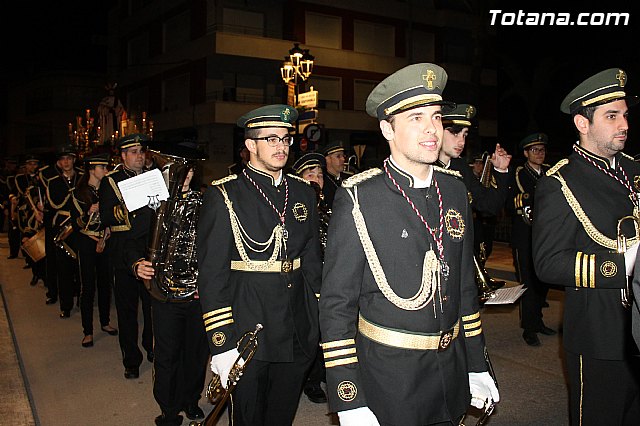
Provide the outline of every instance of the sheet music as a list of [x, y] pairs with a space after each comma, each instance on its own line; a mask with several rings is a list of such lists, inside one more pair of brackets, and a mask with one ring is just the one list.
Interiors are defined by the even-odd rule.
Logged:
[[512, 287], [505, 287], [495, 290], [493, 297], [489, 298], [485, 303], [485, 305], [492, 305], [508, 304], [513, 303], [527, 290], [522, 284]]
[[154, 169], [149, 171], [117, 183], [127, 208], [131, 212], [155, 202], [164, 201], [169, 198], [169, 193], [162, 174], [159, 169]]

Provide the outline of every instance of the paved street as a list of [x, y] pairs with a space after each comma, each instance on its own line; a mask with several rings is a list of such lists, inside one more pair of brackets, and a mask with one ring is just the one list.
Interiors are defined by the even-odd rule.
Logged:
[[[2, 302], [0, 309], [0, 416], [2, 424], [55, 426], [84, 425], [151, 425], [159, 410], [152, 396], [152, 365], [144, 361], [139, 380], [124, 380], [117, 338], [97, 330], [94, 337], [95, 347], [83, 349], [80, 344], [83, 337], [79, 310], [75, 308], [70, 319], [58, 319], [58, 305], [45, 306], [45, 291], [41, 281], [35, 288], [28, 285], [32, 273], [24, 268], [24, 259], [8, 260], [7, 234], [0, 234], [0, 283]], [[567, 399], [559, 336], [541, 336], [542, 346], [532, 349], [523, 342], [518, 324], [518, 309], [516, 305], [488, 306], [483, 309], [483, 325], [489, 349], [499, 382], [502, 399], [488, 425], [568, 425]], [[336, 417], [329, 414], [326, 404], [312, 404], [303, 395], [294, 426], [315, 426], [337, 424]], [[498, 243], [487, 265], [493, 276], [513, 279], [510, 248], [506, 245]], [[550, 307], [544, 310], [546, 324], [556, 330], [560, 325], [563, 292], [551, 290], [549, 294]], [[211, 406], [203, 399], [200, 404], [207, 412]], [[112, 308], [112, 324], [117, 325], [115, 310]], [[468, 418], [467, 425], [475, 424], [475, 418]], [[226, 426], [228, 421], [224, 417], [218, 424]], [[182, 425], [188, 425], [186, 418]]]

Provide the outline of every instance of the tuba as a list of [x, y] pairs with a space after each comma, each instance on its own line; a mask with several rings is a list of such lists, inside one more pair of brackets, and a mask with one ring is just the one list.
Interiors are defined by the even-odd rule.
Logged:
[[145, 286], [153, 297], [164, 302], [184, 302], [192, 300], [197, 291], [197, 278], [198, 274], [196, 254], [196, 230], [200, 206], [202, 201], [200, 193], [193, 191], [188, 192], [186, 197], [182, 197], [182, 188], [189, 170], [195, 167], [195, 160], [165, 154], [150, 150], [153, 160], [162, 173], [169, 192], [169, 199], [149, 206], [156, 209], [156, 214], [152, 217], [147, 257], [156, 272], [152, 279], [144, 280]]
[[[240, 338], [237, 345], [239, 350], [239, 354], [231, 368], [228, 376], [226, 390], [222, 385], [219, 375], [214, 374], [207, 387], [206, 395], [209, 400], [215, 407], [202, 422], [193, 421], [188, 424], [191, 426], [212, 426], [216, 424], [218, 417], [222, 411], [227, 400], [235, 388], [246, 368], [256, 351], [258, 346], [257, 333], [264, 328], [261, 323], [257, 323], [254, 332], [248, 331]], [[239, 362], [244, 359], [244, 364]]]
[[[617, 244], [616, 251], [619, 253], [626, 253], [628, 246], [628, 237], [624, 235], [621, 229], [622, 224], [627, 220], [632, 220], [634, 225], [635, 237], [639, 236], [640, 224], [640, 219], [634, 216], [628, 215], [630, 216], [625, 216], [618, 220], [617, 227]], [[627, 279], [626, 288], [621, 289], [621, 302], [623, 307], [627, 308], [631, 307], [632, 303], [632, 296], [631, 287], [629, 286], [629, 282]]]

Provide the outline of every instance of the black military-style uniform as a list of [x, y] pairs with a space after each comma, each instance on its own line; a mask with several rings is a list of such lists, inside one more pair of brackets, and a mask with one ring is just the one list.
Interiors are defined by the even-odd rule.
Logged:
[[[98, 193], [100, 201], [100, 217], [103, 226], [111, 228], [111, 235], [108, 249], [114, 285], [114, 299], [118, 316], [119, 340], [125, 369], [138, 369], [144, 357], [138, 346], [138, 313], [139, 299], [142, 303], [144, 325], [142, 336], [142, 345], [148, 354], [153, 352], [153, 339], [150, 297], [142, 282], [134, 277], [131, 270], [131, 265], [127, 264], [124, 251], [125, 242], [133, 226], [133, 221], [140, 211], [128, 212], [117, 184], [121, 181], [134, 177], [136, 173], [123, 164], [103, 178]], [[138, 222], [147, 232], [149, 223]]]
[[337, 190], [341, 185], [343, 181], [353, 175], [353, 174], [345, 172], [340, 172], [338, 176], [334, 176], [325, 169], [324, 170], [324, 184], [322, 190], [324, 196], [325, 202], [330, 210], [331, 209], [335, 195]]
[[[12, 200], [19, 198], [16, 187], [15, 180], [15, 175], [8, 175], [5, 181], [7, 197], [8, 221], [9, 219], [8, 228], [9, 258], [11, 259], [17, 257], [20, 251], [21, 239], [17, 216], [17, 207], [12, 207]], [[16, 214], [14, 218], [13, 214], [14, 210]]]
[[[638, 214], [630, 197], [630, 191], [623, 183], [626, 175], [634, 193], [640, 192], [640, 164], [621, 152], [615, 155], [615, 169], [607, 159], [597, 156], [576, 145], [576, 151], [553, 167], [536, 185], [533, 230], [533, 253], [535, 269], [541, 280], [566, 287], [565, 295], [563, 344], [565, 349], [570, 388], [572, 424], [578, 424], [580, 418], [590, 421], [599, 418], [608, 418], [613, 411], [618, 415], [632, 407], [632, 424], [637, 424], [639, 418], [638, 407], [638, 363], [631, 333], [631, 312], [621, 304], [621, 290], [627, 286], [624, 255], [616, 252], [617, 221], [626, 215]], [[583, 380], [581, 370], [583, 366], [593, 372], [605, 360], [609, 366], [620, 363], [616, 376], [625, 370], [624, 377], [611, 377], [611, 389], [595, 388]], [[632, 220], [622, 224], [622, 232], [629, 236], [635, 235]], [[621, 182], [606, 174], [587, 159], [616, 176]], [[598, 374], [607, 377], [611, 372], [603, 369]], [[624, 400], [635, 394], [636, 401]]]
[[[442, 240], [445, 260], [449, 268], [447, 279], [441, 278], [440, 287], [436, 283], [433, 289], [434, 298], [423, 307], [413, 311], [393, 303], [381, 292], [382, 271], [392, 292], [405, 299], [416, 295], [425, 276], [432, 276], [422, 271], [426, 253], [433, 250], [438, 257], [437, 244], [411, 206], [384, 171], [373, 169], [348, 179], [337, 193], [330, 224], [323, 276], [322, 296], [320, 300], [320, 318], [330, 409], [337, 412], [368, 406], [382, 425], [418, 425], [458, 421], [469, 405], [468, 372], [486, 372], [484, 337], [482, 331], [474, 273], [472, 215], [463, 183], [449, 171], [434, 167], [433, 178], [442, 195], [444, 225]], [[439, 229], [439, 195], [434, 182], [427, 188], [413, 188], [413, 178], [388, 161], [387, 166], [390, 174], [433, 229]], [[377, 253], [380, 270], [367, 256], [352, 212], [356, 198], [373, 247], [366, 252]], [[419, 348], [408, 349], [417, 339]]]
[[548, 165], [542, 164], [540, 174], [525, 161], [525, 164], [517, 167], [514, 174], [516, 184], [512, 186], [507, 204], [507, 211], [512, 215], [511, 243], [516, 271], [520, 282], [529, 289], [520, 298], [521, 319], [521, 327], [525, 330], [536, 332], [544, 328], [542, 309], [547, 291], [547, 285], [540, 281], [534, 269], [532, 250], [532, 223], [536, 183], [549, 169]]
[[[216, 182], [205, 193], [198, 226], [197, 239], [199, 273], [198, 282], [204, 320], [211, 353], [216, 355], [234, 348], [243, 333], [254, 330], [258, 322], [265, 327], [258, 336], [259, 345], [251, 365], [245, 372], [234, 393], [234, 424], [286, 425], [292, 422], [302, 389], [306, 373], [317, 353], [319, 337], [317, 299], [319, 295], [322, 265], [318, 235], [318, 221], [315, 193], [306, 181], [283, 173], [283, 180], [276, 186], [272, 176], [254, 168], [251, 163], [240, 176], [233, 175]], [[285, 226], [287, 238], [278, 257], [269, 261], [274, 249], [274, 243], [259, 246], [275, 234], [282, 223], [270, 203], [282, 213], [286, 199]], [[270, 392], [255, 380], [255, 375], [266, 368], [270, 370]], [[242, 229], [233, 231], [225, 197], [227, 198]], [[257, 261], [270, 272], [259, 272], [250, 268]], [[238, 251], [238, 243], [246, 252], [248, 259], [244, 259]], [[257, 395], [264, 395], [260, 399], [265, 406], [255, 407]], [[257, 418], [241, 418], [254, 411]], [[247, 177], [253, 179], [258, 189]]]
[[[40, 182], [37, 174], [29, 175], [22, 173], [15, 176], [16, 193], [19, 199], [18, 204], [18, 225], [22, 239], [31, 237], [36, 234], [43, 225], [37, 221], [36, 213], [37, 205], [40, 201], [39, 196]], [[31, 267], [33, 275], [32, 284], [35, 285], [40, 278], [46, 283], [46, 259], [42, 259], [35, 263], [25, 252], [26, 263]]]
[[[202, 320], [202, 311], [197, 294], [194, 299], [179, 301], [161, 301], [151, 296], [153, 330], [154, 334], [154, 361], [153, 394], [165, 418], [161, 421], [156, 420], [156, 424], [180, 424], [182, 418], [178, 416], [181, 411], [190, 411], [197, 407], [205, 384], [209, 355], [209, 350]], [[156, 213], [147, 206], [137, 211], [125, 243], [126, 264], [131, 265], [131, 270], [135, 275], [136, 262], [147, 257], [151, 222]], [[183, 198], [188, 197], [188, 192], [184, 192]]]
[[71, 222], [71, 212], [73, 208], [73, 197], [72, 192], [83, 172], [76, 168], [72, 179], [67, 179], [60, 168], [56, 164], [40, 168], [39, 176], [45, 192], [44, 215], [46, 261], [47, 269], [47, 297], [53, 301], [59, 297], [60, 301], [60, 310], [68, 313], [74, 306], [74, 296], [79, 295], [79, 280], [75, 249], [75, 237], [74, 232], [62, 242], [63, 248], [58, 247], [53, 241], [64, 225]]
[[93, 310], [96, 289], [98, 294], [98, 309], [100, 324], [103, 328], [110, 325], [111, 289], [110, 273], [108, 252], [104, 250], [100, 253], [96, 252], [96, 247], [99, 241], [105, 237], [105, 232], [101, 222], [99, 212], [92, 214], [88, 212], [92, 205], [99, 202], [98, 190], [87, 183], [89, 199], [83, 200], [74, 193], [72, 215], [72, 225], [77, 233], [76, 240], [77, 255], [80, 272], [81, 290], [80, 306], [84, 336], [93, 335]]

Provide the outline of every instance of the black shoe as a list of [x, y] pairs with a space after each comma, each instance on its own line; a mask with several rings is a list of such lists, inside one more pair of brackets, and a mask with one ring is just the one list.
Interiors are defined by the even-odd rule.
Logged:
[[189, 405], [183, 410], [187, 418], [191, 420], [202, 419], [205, 417], [202, 409], [197, 404], [191, 404]]
[[327, 403], [327, 398], [325, 393], [317, 383], [313, 385], [309, 385], [304, 388], [304, 392], [307, 396], [310, 401], [314, 403]]
[[148, 353], [147, 351], [147, 360], [151, 363], [155, 362], [154, 361], [154, 353], [153, 351], [149, 351]]
[[89, 347], [93, 347], [93, 336], [91, 335], [85, 335], [81, 343], [82, 347], [88, 348]]
[[125, 368], [124, 377], [127, 379], [137, 379], [139, 376], [139, 368]]
[[117, 336], [118, 334], [118, 330], [114, 328], [109, 325], [105, 326], [103, 326], [102, 325], [101, 330], [112, 336]]
[[173, 415], [175, 416], [168, 415], [163, 413], [155, 418], [155, 424], [159, 426], [179, 426], [182, 424], [183, 416], [179, 415]]
[[36, 286], [39, 280], [39, 278], [35, 276], [33, 276], [30, 282], [30, 286]]
[[536, 330], [544, 335], [551, 336], [557, 334], [556, 331], [544, 325], [538, 330]]
[[536, 333], [536, 332], [525, 330], [523, 333], [523, 338], [527, 344], [527, 345], [532, 346], [539, 346], [542, 344], [541, 343]]
[[506, 282], [505, 281], [497, 280], [490, 278], [488, 282], [488, 285], [490, 289], [494, 291], [505, 286]]
[[24, 265], [22, 269], [29, 269], [32, 267], [28, 264]]
[[18, 257], [17, 255], [11, 255], [6, 258], [8, 259], [14, 259]]
[[55, 298], [47, 297], [46, 301], [44, 302], [48, 305], [54, 304], [57, 303], [57, 298]]
[[549, 307], [549, 303], [545, 301], [546, 302], [543, 302], [542, 306], [543, 308], [547, 308]]
[[63, 319], [69, 318], [71, 315], [70, 310], [63, 310], [62, 312], [61, 310], [59, 317]]

